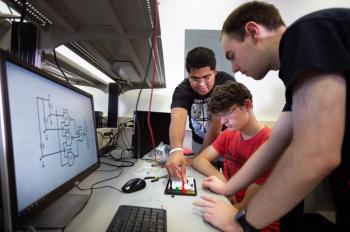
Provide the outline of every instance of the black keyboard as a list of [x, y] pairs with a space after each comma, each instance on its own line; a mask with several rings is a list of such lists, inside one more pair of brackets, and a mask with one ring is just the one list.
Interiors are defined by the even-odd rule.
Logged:
[[127, 205], [121, 205], [118, 209], [107, 230], [107, 232], [126, 232], [131, 231], [136, 232], [140, 231], [141, 232], [166, 232], [167, 230], [166, 214], [166, 210], [162, 209], [143, 207]]

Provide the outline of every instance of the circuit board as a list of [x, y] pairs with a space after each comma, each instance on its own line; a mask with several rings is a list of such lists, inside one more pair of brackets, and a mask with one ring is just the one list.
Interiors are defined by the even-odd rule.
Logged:
[[191, 177], [187, 177], [186, 180], [182, 181], [183, 180], [176, 180], [169, 178], [166, 187], [165, 192], [166, 194], [177, 195], [183, 195], [196, 196], [197, 194], [196, 183], [195, 179]]

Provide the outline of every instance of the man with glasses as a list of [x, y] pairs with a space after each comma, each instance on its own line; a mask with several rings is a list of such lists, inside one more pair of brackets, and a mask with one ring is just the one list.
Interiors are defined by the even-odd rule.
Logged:
[[[211, 100], [208, 105], [209, 111], [221, 118], [221, 122], [227, 127], [215, 140], [215, 141], [197, 156], [193, 161], [193, 167], [200, 172], [209, 177], [204, 180], [203, 187], [223, 195], [230, 197], [234, 207], [238, 210], [247, 206], [250, 199], [254, 196], [266, 179], [266, 175], [262, 176], [256, 180], [246, 188], [232, 195], [230, 191], [230, 186], [225, 184], [244, 164], [250, 157], [269, 137], [271, 132], [270, 128], [266, 127], [258, 122], [253, 111], [253, 107], [252, 96], [249, 90], [243, 84], [231, 81], [214, 88]], [[224, 156], [224, 164], [223, 173], [216, 169], [211, 162], [221, 156]], [[279, 231], [279, 222], [275, 222], [262, 231]]]
[[[183, 153], [183, 142], [185, 135], [185, 131], [187, 116], [189, 117], [189, 126], [192, 131], [192, 149], [196, 155], [205, 148], [220, 134], [222, 126], [219, 118], [211, 117], [207, 109], [207, 105], [210, 100], [211, 93], [214, 86], [222, 84], [229, 80], [235, 80], [232, 76], [224, 72], [216, 71], [216, 61], [214, 52], [208, 48], [202, 47], [196, 47], [187, 54], [186, 61], [186, 67], [189, 77], [182, 81], [176, 88], [173, 94], [171, 106], [171, 122], [169, 130], [169, 135], [171, 150], [171, 155], [167, 163], [167, 168], [171, 176], [179, 179], [182, 175], [186, 175], [186, 160]], [[181, 171], [179, 169], [180, 165]]]

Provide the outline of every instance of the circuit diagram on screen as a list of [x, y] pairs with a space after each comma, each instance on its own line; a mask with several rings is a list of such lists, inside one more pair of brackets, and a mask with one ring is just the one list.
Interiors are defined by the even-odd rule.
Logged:
[[81, 151], [84, 145], [88, 149], [90, 148], [87, 125], [85, 119], [79, 120], [79, 121], [71, 117], [68, 109], [55, 109], [50, 99], [50, 95], [46, 98], [36, 97], [39, 130], [40, 134], [40, 149], [41, 151], [40, 160], [44, 169], [45, 165], [45, 161], [51, 157], [52, 158], [59, 156], [59, 159], [51, 159], [54, 160], [60, 160], [60, 166], [73, 166], [75, 162], [75, 159], [81, 155]]

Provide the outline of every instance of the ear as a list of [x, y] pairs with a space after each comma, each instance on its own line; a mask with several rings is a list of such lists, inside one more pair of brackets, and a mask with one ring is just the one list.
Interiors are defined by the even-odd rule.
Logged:
[[260, 34], [259, 35], [260, 30], [258, 29], [260, 29], [258, 24], [257, 23], [253, 21], [250, 21], [246, 23], [245, 28], [246, 33], [248, 37], [250, 37], [255, 41]]
[[254, 107], [253, 106], [252, 100], [248, 99], [247, 98], [244, 102], [244, 107], [249, 110], [250, 110]]

